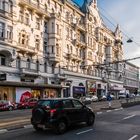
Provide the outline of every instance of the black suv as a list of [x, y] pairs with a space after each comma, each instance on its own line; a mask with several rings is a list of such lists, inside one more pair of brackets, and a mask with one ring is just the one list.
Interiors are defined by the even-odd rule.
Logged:
[[31, 122], [34, 128], [38, 131], [38, 130], [42, 130], [44, 128], [50, 128], [54, 129], [57, 134], [61, 134], [65, 132], [68, 126], [69, 126], [72, 124], [83, 122], [86, 122], [89, 126], [94, 124], [95, 116], [95, 115], [91, 108], [89, 108], [81, 103], [79, 100], [72, 98], [55, 98], [51, 99], [42, 99], [38, 101], [37, 105], [33, 108]]

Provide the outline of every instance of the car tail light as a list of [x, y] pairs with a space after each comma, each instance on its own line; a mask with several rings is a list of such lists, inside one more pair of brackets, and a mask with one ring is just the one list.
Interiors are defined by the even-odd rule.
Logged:
[[56, 111], [56, 109], [52, 109], [51, 111], [50, 109], [50, 117], [54, 117], [53, 116]]

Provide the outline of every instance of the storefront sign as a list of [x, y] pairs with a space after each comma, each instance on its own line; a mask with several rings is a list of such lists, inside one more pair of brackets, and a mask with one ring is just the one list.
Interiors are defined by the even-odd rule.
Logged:
[[90, 93], [93, 92], [91, 93], [96, 92], [96, 81], [87, 81], [87, 89], [88, 93]]
[[6, 74], [0, 74], [0, 81], [5, 81], [6, 79]]
[[84, 96], [85, 92], [85, 87], [79, 87], [73, 86], [73, 94], [83, 94]]

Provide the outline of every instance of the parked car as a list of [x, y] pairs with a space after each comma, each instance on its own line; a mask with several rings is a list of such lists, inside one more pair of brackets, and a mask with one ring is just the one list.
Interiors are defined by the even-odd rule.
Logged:
[[86, 104], [91, 104], [92, 100], [90, 96], [84, 96], [79, 99], [83, 104], [88, 105]]
[[124, 93], [119, 93], [118, 96], [119, 99], [126, 98], [126, 94]]
[[92, 95], [94, 96], [91, 96], [91, 100], [94, 102], [98, 101], [98, 97], [96, 95]]
[[43, 130], [43, 128], [52, 128], [57, 134], [61, 134], [65, 132], [70, 125], [82, 122], [86, 122], [87, 125], [90, 126], [94, 124], [95, 116], [95, 115], [91, 108], [88, 107], [82, 104], [78, 99], [70, 98], [55, 98], [51, 99], [40, 99], [37, 104], [33, 109], [32, 112], [31, 123], [36, 131]]
[[15, 109], [15, 104], [10, 101], [4, 100], [0, 100], [0, 111], [8, 110], [11, 111]]
[[23, 109], [24, 107], [24, 109], [27, 108], [25, 109], [29, 108], [33, 108], [37, 102], [39, 100], [36, 98], [29, 98], [25, 100], [24, 101], [17, 104], [17, 108], [19, 109]]
[[107, 99], [108, 98], [104, 95], [103, 95], [98, 99], [101, 101], [106, 101]]

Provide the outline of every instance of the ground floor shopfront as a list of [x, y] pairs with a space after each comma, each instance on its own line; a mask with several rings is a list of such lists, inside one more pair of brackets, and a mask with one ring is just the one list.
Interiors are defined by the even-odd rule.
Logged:
[[61, 97], [62, 88], [61, 85], [48, 85], [42, 84], [44, 85], [38, 84], [33, 84], [17, 83], [11, 82], [13, 83], [6, 82], [2, 82], [4, 83], [0, 83], [0, 99], [3, 100], [9, 100], [13, 102], [19, 102], [25, 98], [38, 98], [38, 99], [42, 98], [46, 98]]

